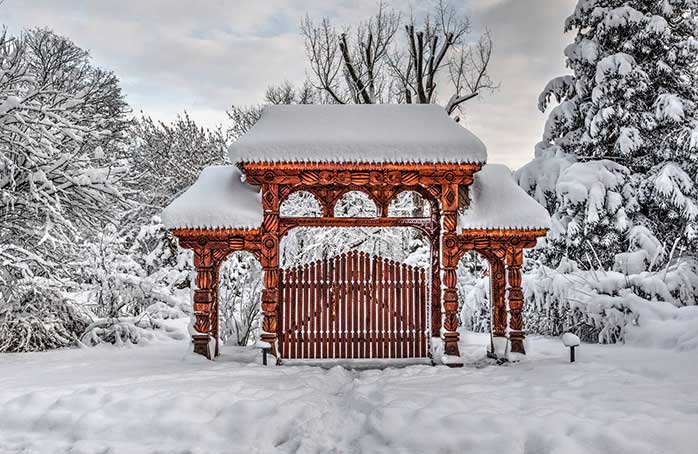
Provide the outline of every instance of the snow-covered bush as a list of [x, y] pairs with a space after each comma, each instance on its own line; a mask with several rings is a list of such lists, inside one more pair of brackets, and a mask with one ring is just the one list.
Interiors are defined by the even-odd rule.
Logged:
[[261, 266], [255, 257], [247, 253], [234, 253], [220, 266], [219, 277], [218, 297], [219, 303], [219, 336], [223, 342], [243, 346], [253, 343], [257, 338], [260, 326], [262, 279], [262, 270]]
[[[630, 266], [634, 272], [606, 271], [601, 268], [581, 269], [577, 263], [564, 258], [556, 269], [539, 264], [524, 275], [523, 284], [525, 301], [524, 312], [526, 331], [530, 333], [558, 336], [565, 332], [574, 332], [585, 341], [607, 343], [624, 342], [629, 327], [643, 326], [654, 305], [671, 305], [678, 308], [690, 305], [698, 305], [698, 261], [689, 257], [679, 257], [661, 263], [653, 245], [644, 243], [645, 249], [640, 249], [642, 260]], [[489, 278], [484, 278], [467, 287], [461, 312], [464, 326], [475, 331], [488, 331], [486, 322], [489, 318]], [[635, 232], [636, 242], [641, 242], [642, 232]], [[620, 262], [624, 255], [620, 253], [615, 259]]]
[[76, 303], [64, 297], [54, 290], [42, 288], [38, 286], [25, 287], [22, 293], [8, 301], [0, 301], [0, 352], [16, 352], [39, 351], [76, 345], [81, 335], [88, 324], [86, 315]]
[[145, 336], [143, 329], [158, 329], [162, 326], [156, 319], [179, 318], [186, 316], [190, 310], [188, 286], [190, 272], [189, 253], [183, 250], [177, 251], [170, 234], [166, 232], [159, 219], [155, 217], [151, 223], [144, 226], [129, 247], [127, 237], [119, 234], [114, 226], [110, 225], [97, 235], [96, 240], [85, 244], [84, 251], [87, 260], [83, 265], [83, 290], [84, 306], [89, 309], [94, 319], [83, 336], [86, 343], [95, 344], [99, 341], [118, 344], [137, 343]]

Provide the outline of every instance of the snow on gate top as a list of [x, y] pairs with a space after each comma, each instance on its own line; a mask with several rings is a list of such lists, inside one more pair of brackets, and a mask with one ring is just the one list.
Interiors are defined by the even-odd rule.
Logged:
[[459, 215], [457, 229], [459, 234], [464, 230], [478, 229], [491, 230], [531, 230], [548, 229], [552, 226], [550, 216], [545, 208], [523, 190], [516, 182], [507, 166], [499, 164], [486, 164], [481, 170], [474, 174], [474, 179], [469, 191], [470, 199], [469, 207]]
[[477, 137], [450, 118], [441, 106], [426, 104], [414, 104], [384, 105], [280, 105], [266, 107], [257, 123], [244, 135], [229, 147], [229, 158], [234, 164], [252, 162], [391, 163], [485, 163], [487, 158], [486, 147]]
[[[487, 156], [485, 145], [475, 136], [452, 120], [440, 106], [432, 105], [294, 105], [267, 107], [254, 127], [229, 148], [230, 160], [236, 164], [252, 162], [375, 163], [409, 164], [414, 163], [485, 164]], [[170, 229], [190, 228], [201, 229], [235, 228], [252, 229], [261, 227], [263, 214], [259, 188], [246, 184], [237, 166], [212, 166], [204, 169], [195, 183], [162, 211], [163, 223]], [[546, 210], [517, 185], [506, 166], [489, 164], [475, 174], [470, 193], [470, 207], [458, 217], [458, 231], [473, 229], [504, 230], [510, 229], [527, 230], [546, 229], [550, 227], [550, 218]]]

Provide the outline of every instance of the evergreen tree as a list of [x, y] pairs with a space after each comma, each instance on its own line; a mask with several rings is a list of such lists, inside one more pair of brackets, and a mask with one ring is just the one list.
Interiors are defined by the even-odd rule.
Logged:
[[[579, 0], [575, 11], [566, 21], [565, 30], [576, 32], [575, 41], [565, 49], [567, 64], [574, 74], [558, 77], [549, 82], [539, 99], [539, 108], [543, 112], [553, 98], [559, 103], [550, 113], [535, 164], [523, 168], [519, 173], [519, 181], [533, 194], [544, 192], [532, 176], [534, 168], [545, 167], [540, 160], [565, 157], [570, 163], [582, 161], [563, 170], [554, 188], [553, 204], [547, 203], [555, 222], [552, 246], [578, 260], [597, 249], [606, 266], [618, 250], [626, 247], [628, 230], [632, 224], [646, 226], [666, 247], [676, 243], [695, 252], [698, 245], [698, 189], [696, 185], [698, 171], [698, 1], [691, 0]], [[610, 173], [616, 175], [610, 185], [603, 178]], [[586, 201], [574, 189], [586, 188]]]

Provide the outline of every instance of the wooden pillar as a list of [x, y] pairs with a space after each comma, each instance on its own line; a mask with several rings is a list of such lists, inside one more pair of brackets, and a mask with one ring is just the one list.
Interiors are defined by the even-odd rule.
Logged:
[[439, 210], [438, 206], [433, 206], [431, 215], [432, 219], [432, 223], [434, 230], [430, 239], [431, 261], [431, 337], [440, 337], [442, 325], [441, 296], [441, 267], [440, 254], [441, 248], [440, 221]]
[[524, 344], [523, 319], [523, 304], [522, 277], [521, 268], [523, 260], [523, 249], [514, 247], [508, 250], [507, 257], [507, 267], [508, 289], [507, 293], [509, 309], [509, 334], [511, 345], [511, 352], [525, 354]]
[[[456, 234], [458, 202], [458, 184], [442, 184], [441, 203], [441, 254], [442, 276], [442, 299], [444, 314], [443, 331], [444, 353], [451, 356], [460, 356], [458, 344], [459, 338], [457, 309], [458, 311], [457, 282], [457, 265], [460, 257], [458, 243]], [[461, 364], [449, 364], [453, 365], [463, 365]]]
[[262, 203], [264, 212], [261, 241], [261, 263], [263, 270], [264, 289], [262, 291], [262, 308], [263, 318], [261, 340], [271, 345], [271, 353], [279, 360], [276, 343], [278, 327], [277, 323], [279, 296], [279, 213], [279, 187], [275, 184], [263, 184], [262, 189]]
[[[218, 354], [217, 335], [218, 322], [217, 317], [217, 296], [218, 268], [221, 262], [215, 258], [215, 250], [207, 247], [196, 247], [194, 251], [194, 263], [196, 270], [196, 288], [194, 292], [194, 302], [193, 306], [195, 318], [194, 329], [196, 333], [192, 335], [194, 346], [194, 352], [202, 355], [209, 359]], [[210, 348], [210, 342], [214, 338], [216, 345], [213, 352]], [[205, 239], [202, 243], [206, 243]]]
[[490, 300], [492, 315], [492, 324], [491, 328], [492, 340], [491, 348], [489, 354], [494, 357], [498, 357], [505, 354], [501, 350], [506, 348], [506, 335], [507, 317], [506, 298], [505, 294], [506, 288], [506, 279], [504, 262], [494, 254], [490, 254], [487, 258], [490, 266]]

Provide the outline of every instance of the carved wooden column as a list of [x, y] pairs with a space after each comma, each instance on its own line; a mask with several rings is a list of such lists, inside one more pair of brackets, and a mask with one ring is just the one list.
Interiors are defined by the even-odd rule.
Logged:
[[460, 257], [458, 243], [456, 234], [458, 202], [458, 184], [442, 184], [441, 203], [442, 239], [441, 243], [442, 287], [442, 298], [444, 313], [443, 333], [444, 349], [445, 354], [453, 356], [460, 356], [458, 344], [459, 338], [457, 309], [458, 311], [457, 282], [457, 265]]
[[[202, 240], [202, 247], [194, 247], [194, 263], [196, 270], [196, 288], [194, 292], [194, 302], [193, 306], [195, 318], [194, 329], [196, 333], [192, 336], [194, 344], [194, 352], [202, 355], [209, 359], [218, 354], [217, 328], [218, 324], [217, 315], [217, 290], [219, 261], [216, 256], [216, 250], [205, 247], [206, 241]], [[210, 339], [215, 339], [216, 344], [215, 351], [210, 350]]]
[[519, 247], [512, 247], [508, 249], [507, 258], [508, 292], [507, 292], [509, 308], [509, 334], [511, 345], [511, 352], [525, 354], [524, 344], [523, 319], [523, 304], [522, 277], [521, 268], [523, 260], [523, 250]]
[[495, 358], [505, 354], [506, 342], [507, 311], [505, 294], [506, 288], [506, 279], [504, 262], [494, 254], [490, 254], [487, 258], [490, 266], [490, 300], [492, 315], [492, 325], [491, 329], [492, 337], [492, 348], [488, 353]]
[[440, 259], [441, 245], [440, 224], [439, 207], [433, 205], [431, 215], [432, 219], [432, 223], [435, 228], [430, 239], [431, 259], [431, 270], [432, 272], [431, 281], [431, 337], [440, 337], [442, 325], [441, 296], [441, 263]]
[[276, 347], [277, 335], [277, 323], [279, 295], [278, 293], [279, 279], [279, 188], [277, 184], [263, 184], [262, 189], [262, 202], [264, 213], [262, 229], [260, 258], [263, 271], [264, 288], [262, 292], [262, 305], [263, 319], [261, 340], [270, 344], [272, 354], [279, 360]]

